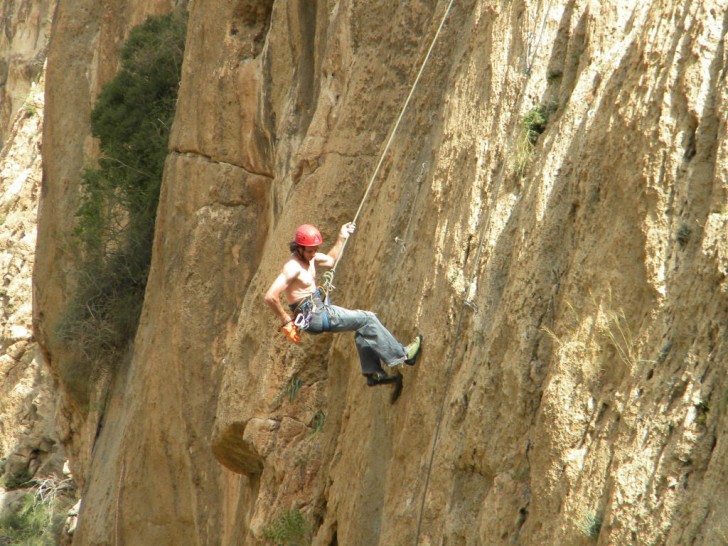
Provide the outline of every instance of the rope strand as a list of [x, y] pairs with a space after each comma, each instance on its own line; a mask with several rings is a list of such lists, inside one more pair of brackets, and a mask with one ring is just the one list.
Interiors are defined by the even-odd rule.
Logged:
[[[401, 110], [379, 159], [371, 178], [354, 217], [351, 223], [356, 223], [360, 215], [382, 165], [385, 157], [398, 130], [401, 121], [422, 75], [433, 50], [435, 44], [441, 32], [454, 1], [450, 0], [427, 52], [422, 64], [412, 85], [408, 95]], [[349, 238], [346, 238], [332, 269], [334, 272], [343, 255]]]
[[[464, 322], [465, 308], [470, 302], [469, 296], [473, 282], [477, 274], [484, 244], [486, 230], [489, 224], [489, 218], [480, 229], [480, 236], [466, 295], [455, 331], [454, 338], [447, 361], [445, 387], [438, 414], [421, 499], [416, 532], [415, 546], [419, 545], [427, 495], [429, 488], [436, 450], [441, 432], [446, 400], [452, 378], [452, 367], [455, 357]], [[361, 213], [386, 156], [397, 132], [402, 119], [422, 75], [453, 4], [455, 0], [450, 0], [407, 97], [376, 165], [352, 222], [356, 223]], [[532, 54], [531, 60], [527, 59], [526, 79], [530, 74], [530, 69], [541, 41], [540, 35], [535, 50]], [[348, 243], [347, 237], [331, 271], [335, 271]], [[542, 35], [545, 24], [545, 16], [541, 30]]]
[[[462, 330], [465, 312], [465, 308], [472, 305], [470, 294], [472, 286], [478, 271], [485, 240], [485, 235], [490, 223], [490, 209], [487, 210], [486, 216], [480, 228], [479, 240], [472, 271], [467, 284], [467, 292], [464, 299], [447, 363], [444, 393], [441, 402], [436, 423], [427, 470], [424, 487], [422, 494], [415, 541], [415, 546], [419, 544], [427, 495], [437, 447], [441, 431], [447, 397], [452, 379], [452, 367], [456, 355], [456, 351]], [[542, 24], [538, 40], [530, 58], [526, 58], [525, 80], [518, 94], [516, 102], [520, 99], [531, 74], [531, 70], [540, 46], [548, 14], [551, 8], [552, 0], [549, 0]], [[498, 195], [505, 170], [505, 164], [503, 164], [496, 178], [497, 182], [493, 195]]]

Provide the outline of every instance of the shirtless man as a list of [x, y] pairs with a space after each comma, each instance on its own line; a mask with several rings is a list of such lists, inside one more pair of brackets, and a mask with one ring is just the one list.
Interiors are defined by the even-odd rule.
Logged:
[[[406, 347], [396, 340], [371, 311], [350, 310], [329, 304], [326, 292], [316, 286], [316, 265], [330, 268], [335, 265], [346, 240], [355, 230], [354, 223], [347, 223], [341, 227], [337, 240], [327, 254], [317, 252], [324, 240], [316, 227], [306, 224], [299, 226], [294, 241], [290, 243], [291, 254], [284, 264], [281, 271], [265, 294], [265, 301], [283, 323], [282, 329], [287, 337], [296, 343], [300, 341], [299, 328], [309, 333], [354, 331], [363, 374], [367, 377], [367, 385], [372, 386], [397, 382], [401, 378], [387, 375], [381, 367], [382, 360], [391, 368], [403, 363], [413, 365], [420, 350], [422, 339], [420, 334]], [[281, 305], [280, 294], [285, 294], [288, 304], [288, 311]]]

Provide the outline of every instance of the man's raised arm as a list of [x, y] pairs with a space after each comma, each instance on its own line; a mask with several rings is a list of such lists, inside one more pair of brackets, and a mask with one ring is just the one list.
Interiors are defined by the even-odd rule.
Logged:
[[340, 254], [346, 240], [355, 231], [356, 225], [350, 222], [343, 225], [340, 230], [339, 234], [335, 243], [326, 255], [329, 259], [328, 260], [322, 257], [322, 259], [318, 260], [320, 264], [326, 267], [333, 267], [337, 260]]

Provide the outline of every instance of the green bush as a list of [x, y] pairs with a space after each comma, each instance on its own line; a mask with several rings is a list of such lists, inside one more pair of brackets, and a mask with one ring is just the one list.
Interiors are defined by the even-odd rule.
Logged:
[[522, 122], [523, 128], [530, 143], [535, 144], [540, 134], [541, 134], [545, 131], [550, 115], [553, 110], [553, 107], [541, 104], [540, 104], [524, 115]]
[[72, 247], [77, 254], [76, 288], [58, 326], [58, 335], [83, 363], [114, 362], [133, 337], [137, 326], [149, 269], [156, 212], [170, 129], [174, 116], [185, 42], [187, 13], [178, 10], [163, 16], [151, 17], [131, 31], [121, 51], [121, 67], [117, 75], [102, 89], [91, 114], [92, 135], [99, 139], [101, 154], [96, 165], [83, 170], [81, 183], [82, 193], [71, 238]]
[[18, 509], [0, 517], [0, 545], [50, 546], [57, 545], [65, 519], [65, 511], [69, 506], [61, 506], [58, 501], [44, 502], [31, 492], [24, 496]]
[[16, 470], [15, 472], [10, 472], [2, 476], [1, 483], [2, 481], [2, 487], [7, 490], [12, 490], [24, 487], [29, 483], [32, 478], [32, 475], [27, 467]]
[[264, 536], [278, 546], [302, 546], [309, 543], [309, 528], [300, 510], [296, 507], [281, 514], [268, 526], [263, 529]]
[[516, 144], [513, 159], [513, 163], [516, 173], [523, 177], [534, 147], [539, 137], [546, 129], [550, 115], [556, 110], [556, 104], [548, 104], [540, 104], [536, 106], [524, 115], [521, 121], [521, 129], [516, 140]]

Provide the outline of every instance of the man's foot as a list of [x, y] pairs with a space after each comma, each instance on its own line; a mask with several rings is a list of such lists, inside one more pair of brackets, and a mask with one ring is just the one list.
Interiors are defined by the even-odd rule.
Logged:
[[385, 374], [376, 374], [366, 374], [367, 380], [367, 385], [371, 387], [371, 386], [375, 386], [396, 383], [401, 380], [399, 376], [389, 376]]
[[409, 365], [414, 365], [417, 357], [420, 351], [423, 339], [423, 335], [418, 334], [410, 344], [405, 347], [406, 354], [404, 362]]
[[396, 376], [397, 381], [393, 387], [390, 399], [390, 403], [393, 404], [398, 400], [402, 392], [403, 386], [403, 381], [402, 376], [398, 373]]

